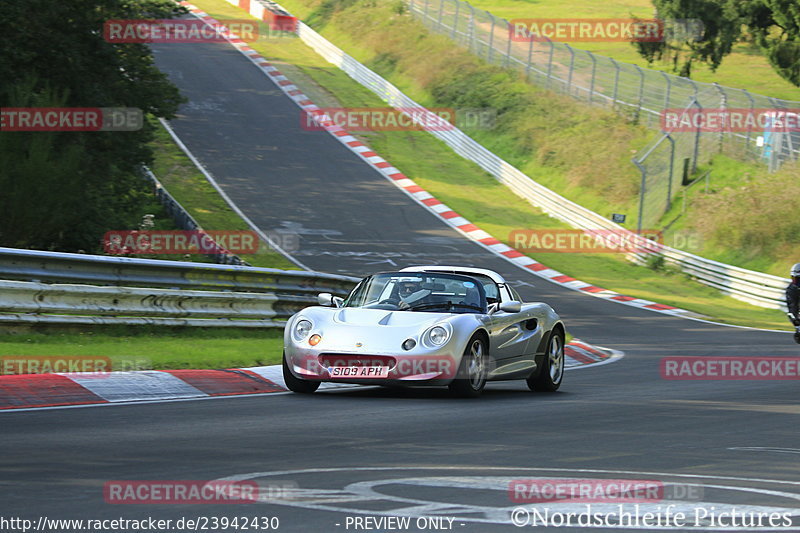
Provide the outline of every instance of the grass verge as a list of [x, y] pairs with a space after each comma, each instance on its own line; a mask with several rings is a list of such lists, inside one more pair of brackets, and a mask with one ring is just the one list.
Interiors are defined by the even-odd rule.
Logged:
[[[542, 213], [512, 193], [477, 166], [454, 154], [447, 146], [424, 132], [366, 132], [360, 136], [394, 165], [448, 205], [499, 239], [511, 245], [508, 238], [513, 229], [567, 227]], [[761, 327], [789, 329], [781, 313], [752, 306], [724, 296], [717, 291], [691, 281], [684, 275], [669, 271], [656, 271], [633, 265], [621, 258], [607, 255], [539, 254], [536, 259], [567, 274], [612, 290], [688, 309], [723, 322]], [[252, 47], [275, 64], [313, 100], [318, 95], [319, 105], [347, 107], [384, 107], [385, 104], [338, 69], [321, 58], [298, 39], [289, 37], [251, 43]], [[392, 82], [422, 103], [431, 105], [436, 102], [425, 89], [400, 72], [387, 75]], [[196, 0], [195, 4], [216, 18], [242, 18], [242, 11], [220, 0]], [[348, 51], [367, 63], [375, 63], [376, 52], [369, 52], [363, 43], [347, 47]], [[339, 37], [352, 44], [353, 38], [336, 32], [332, 25], [328, 25], [323, 32], [328, 37], [329, 29], [337, 36], [332, 40], [342, 46]], [[283, 4], [301, 15], [300, 2], [293, 0]], [[607, 113], [604, 118], [617, 128], [616, 118]], [[547, 97], [542, 90], [518, 87]], [[428, 40], [418, 46], [429, 46]], [[540, 174], [548, 170], [540, 166]]]
[[190, 328], [98, 326], [88, 331], [76, 331], [71, 329], [51, 328], [23, 331], [17, 334], [0, 334], [0, 356], [95, 356], [112, 358], [113, 370], [144, 369], [206, 369], [237, 368], [279, 364], [283, 345], [283, 332], [279, 329], [263, 329], [255, 330], [220, 328]]
[[688, 197], [685, 210], [682, 196], [676, 199], [673, 208], [664, 218], [673, 222], [667, 236], [669, 243], [669, 232], [689, 231], [697, 237], [697, 249], [688, 251], [719, 261], [787, 278], [791, 267], [800, 259], [800, 219], [797, 215], [797, 208], [790, 199], [800, 196], [800, 167], [796, 164], [786, 164], [779, 172], [771, 173], [760, 165], [739, 162], [724, 155], [719, 155], [702, 170], [709, 172], [706, 179], [701, 180], [682, 192]]
[[[654, 9], [651, 0], [615, 0], [604, 2], [593, 0], [549, 0], [534, 2], [523, 0], [471, 0], [472, 5], [508, 20], [516, 18], [629, 18], [633, 16], [645, 19], [653, 18]], [[759, 49], [750, 43], [741, 42], [734, 45], [732, 53], [725, 57], [715, 73], [704, 65], [694, 65], [692, 77], [695, 81], [708, 83], [717, 82], [723, 86], [744, 89], [752, 92], [790, 100], [798, 100], [798, 89], [777, 74]], [[670, 63], [654, 62], [651, 66], [639, 55], [629, 42], [576, 42], [569, 45], [625, 62], [670, 73]]]
[[[172, 139], [167, 131], [159, 125], [156, 132], [156, 138], [152, 145], [154, 152], [154, 162], [151, 169], [167, 190], [194, 218], [205, 230], [251, 230], [247, 224], [228, 204]], [[253, 266], [291, 270], [299, 268], [283, 256], [262, 242], [257, 254], [241, 254], [241, 258]], [[151, 258], [166, 258], [156, 256]]]
[[[281, 329], [194, 328], [97, 326], [82, 329], [53, 326], [37, 328], [0, 327], [0, 356], [94, 356], [111, 358], [114, 370], [147, 369], [175, 369], [236, 368], [280, 364], [283, 342]], [[247, 224], [234, 212], [189, 159], [172, 140], [166, 130], [159, 126], [153, 144], [155, 155], [151, 169], [174, 198], [207, 230], [250, 230]], [[262, 244], [258, 254], [240, 256], [254, 266], [285, 269], [298, 269], [294, 264]], [[171, 230], [176, 228], [155, 198], [146, 211], [157, 214], [154, 230]], [[159, 259], [183, 259], [178, 255], [137, 255], [136, 257]], [[190, 260], [198, 262], [209, 261], [204, 255], [192, 255]]]
[[[488, 67], [441, 35], [429, 35], [412, 17], [403, 14], [403, 2], [377, 4], [361, 0], [338, 2], [315, 0], [285, 0], [286, 4], [327, 37], [425, 105], [464, 107], [492, 107], [500, 112], [497, 127], [487, 131], [467, 131], [482, 144], [517, 167], [533, 179], [599, 214], [628, 213], [629, 227], [637, 226], [639, 179], [629, 157], [657, 136], [634, 125], [635, 117], [626, 119], [529, 86], [498, 68]], [[672, 202], [682, 208], [684, 191], [689, 197], [687, 216], [674, 228], [676, 212], [667, 213], [654, 227], [658, 229], [677, 229], [696, 235], [701, 239], [667, 239], [667, 243], [711, 259], [786, 277], [787, 267], [797, 261], [796, 249], [800, 242], [800, 222], [786, 210], [792, 206], [780, 200], [796, 187], [798, 167], [788, 168], [773, 176], [763, 165], [719, 155], [707, 167], [713, 171], [711, 191], [702, 196], [682, 188]], [[517, 1], [487, 0], [484, 6], [507, 5], [508, 9], [527, 10], [557, 16], [568, 8], [552, 2], [539, 2], [535, 7]], [[609, 15], [625, 0], [590, 7], [588, 0], [580, 0], [569, 12], [589, 12], [594, 16]], [[748, 64], [740, 64], [737, 71], [752, 84], [763, 81]], [[647, 0], [631, 0], [623, 5], [637, 15]], [[726, 153], [735, 154], [740, 147], [726, 144]], [[750, 53], [735, 56], [739, 58], [757, 59]], [[774, 96], [778, 93], [765, 86], [763, 92]], [[799, 90], [792, 87], [793, 99], [800, 98]], [[627, 43], [617, 43], [633, 54]]]

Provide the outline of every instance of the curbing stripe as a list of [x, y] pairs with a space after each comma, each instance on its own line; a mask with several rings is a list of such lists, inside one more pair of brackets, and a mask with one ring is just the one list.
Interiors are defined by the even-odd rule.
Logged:
[[228, 370], [196, 370], [183, 369], [179, 370], [166, 370], [165, 372], [184, 381], [195, 388], [210, 396], [280, 392], [285, 391], [285, 388], [254, 373], [243, 370], [234, 369]]
[[188, 398], [207, 396], [205, 393], [179, 378], [168, 373], [159, 371], [132, 371], [128, 372], [113, 372], [103, 375], [91, 374], [87, 375], [78, 373], [70, 374], [65, 374], [65, 376], [108, 402], [120, 402], [159, 399]]
[[[161, 400], [198, 399], [209, 397], [258, 394], [286, 392], [281, 365], [219, 370], [201, 369], [157, 370], [87, 374], [77, 373], [0, 376], [0, 411], [5, 410], [98, 404], [127, 404], [133, 402], [149, 402]], [[573, 369], [605, 364], [621, 358], [623, 353], [603, 348], [595, 347], [575, 339], [565, 346], [565, 369]], [[322, 383], [319, 389], [326, 390], [363, 387], [364, 386], [341, 383]]]
[[3, 376], [0, 380], [0, 410], [36, 407], [52, 407], [56, 406], [107, 403], [105, 399], [95, 394], [68, 377], [60, 374], [45, 374], [43, 375], [17, 375]]
[[[565, 348], [565, 356], [574, 360], [579, 364], [589, 364], [596, 361], [594, 359], [578, 350]], [[576, 364], [571, 366], [577, 366]]]

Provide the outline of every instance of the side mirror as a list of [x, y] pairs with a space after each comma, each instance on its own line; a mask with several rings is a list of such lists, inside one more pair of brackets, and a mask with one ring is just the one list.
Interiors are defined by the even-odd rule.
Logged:
[[344, 303], [344, 299], [333, 295], [329, 293], [319, 293], [317, 297], [317, 301], [319, 305], [329, 307], [334, 307], [339, 308]]
[[520, 313], [522, 305], [520, 301], [509, 301], [507, 302], [500, 303], [499, 310], [506, 313]]
[[334, 306], [334, 296], [330, 293], [319, 293], [317, 297], [318, 304], [322, 306], [330, 307]]

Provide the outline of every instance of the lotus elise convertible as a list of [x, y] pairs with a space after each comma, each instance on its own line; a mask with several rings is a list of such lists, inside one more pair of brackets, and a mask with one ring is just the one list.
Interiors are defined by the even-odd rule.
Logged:
[[287, 323], [284, 335], [283, 375], [287, 388], [298, 393], [312, 393], [324, 382], [390, 386], [447, 386], [457, 396], [472, 397], [480, 395], [487, 381], [524, 379], [532, 391], [557, 391], [563, 380], [565, 328], [556, 312], [546, 303], [522, 303], [519, 295], [498, 273], [483, 269], [447, 266], [414, 266], [395, 272], [376, 273], [361, 280], [345, 300], [325, 292], [318, 296], [319, 306], [308, 307], [293, 315]]

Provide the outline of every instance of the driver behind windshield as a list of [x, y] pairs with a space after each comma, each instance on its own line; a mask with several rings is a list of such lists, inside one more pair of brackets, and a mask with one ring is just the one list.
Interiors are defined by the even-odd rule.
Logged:
[[398, 295], [400, 298], [401, 302], [407, 306], [410, 306], [426, 297], [431, 292], [422, 288], [422, 284], [417, 281], [401, 281], [398, 285]]

